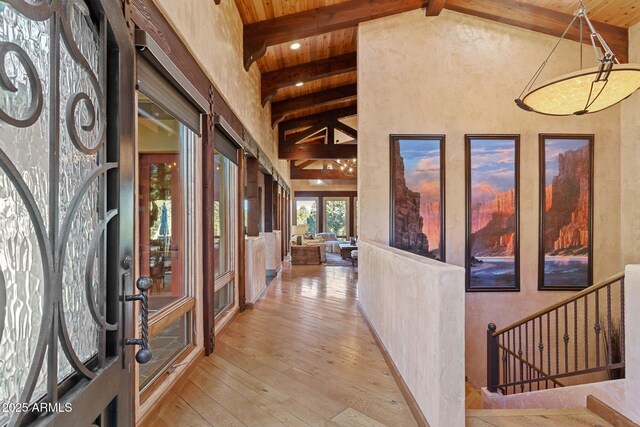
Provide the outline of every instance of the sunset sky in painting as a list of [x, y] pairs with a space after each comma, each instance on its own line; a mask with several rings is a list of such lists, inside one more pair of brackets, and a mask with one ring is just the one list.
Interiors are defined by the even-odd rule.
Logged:
[[545, 181], [547, 186], [552, 183], [554, 177], [558, 175], [559, 161], [559, 154], [578, 149], [589, 144], [588, 140], [580, 139], [582, 140], [560, 139], [545, 139], [545, 154], [546, 158], [545, 163], [545, 170], [546, 174]]
[[437, 202], [440, 200], [440, 140], [402, 140], [400, 146], [400, 153], [404, 160], [405, 170], [405, 177], [408, 188], [414, 191], [421, 193], [421, 204]]
[[489, 140], [471, 139], [471, 148], [472, 186], [472, 192], [473, 202], [484, 202], [491, 201], [498, 193], [506, 191], [514, 187], [515, 153], [513, 140]]

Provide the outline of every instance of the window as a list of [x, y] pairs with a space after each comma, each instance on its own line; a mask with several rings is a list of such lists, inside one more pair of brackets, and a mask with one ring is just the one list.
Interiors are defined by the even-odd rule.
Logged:
[[195, 304], [194, 287], [189, 261], [194, 238], [185, 221], [187, 209], [194, 191], [190, 185], [197, 135], [169, 112], [140, 92], [138, 99], [138, 163], [139, 185], [138, 189], [139, 237], [139, 254], [140, 276], [151, 276], [153, 284], [149, 291], [150, 348], [153, 354], [152, 362], [138, 366], [140, 390], [145, 389], [186, 349], [193, 343], [192, 330], [192, 310]]
[[355, 210], [354, 214], [355, 228], [355, 236], [356, 238], [359, 234], [359, 201], [358, 197], [354, 197], [354, 202]]
[[349, 211], [348, 207], [349, 201], [348, 197], [339, 197], [334, 198], [324, 198], [324, 231], [335, 233], [337, 238], [345, 240], [348, 236], [349, 224]]
[[185, 296], [187, 292], [185, 269], [185, 201], [183, 196], [186, 184], [185, 167], [189, 141], [193, 139], [193, 133], [178, 121], [142, 94], [139, 99], [139, 173], [140, 275], [153, 278], [153, 284], [149, 292], [149, 307], [151, 314], [160, 311]]
[[[214, 235], [214, 248], [215, 266], [214, 271], [215, 277], [214, 310], [216, 316], [222, 315], [225, 311], [233, 306], [235, 301], [235, 277], [234, 273], [235, 269], [235, 210], [237, 182], [237, 166], [227, 157], [220, 152], [215, 151], [214, 156], [214, 208], [213, 213]], [[217, 133], [218, 138], [223, 138], [222, 134]]]
[[318, 218], [319, 214], [318, 209], [318, 198], [295, 198], [295, 213], [296, 211], [295, 225], [308, 225], [308, 233], [314, 234], [314, 235], [318, 233]]

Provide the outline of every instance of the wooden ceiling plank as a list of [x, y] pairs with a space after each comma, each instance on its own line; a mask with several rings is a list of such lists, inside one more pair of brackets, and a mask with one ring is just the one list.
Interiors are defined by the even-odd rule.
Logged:
[[352, 99], [357, 96], [357, 84], [352, 84], [305, 95], [300, 96], [272, 103], [271, 107], [272, 117], [272, 122], [274, 125], [283, 119], [284, 115], [307, 109]]
[[289, 130], [312, 126], [323, 120], [328, 120], [357, 115], [357, 105], [352, 106], [333, 110], [317, 114], [314, 114], [293, 119], [282, 122], [279, 124], [280, 130]]
[[274, 97], [279, 89], [294, 86], [299, 82], [307, 83], [312, 81], [345, 73], [355, 71], [357, 67], [357, 56], [356, 52], [346, 54], [315, 61], [305, 63], [269, 72], [262, 74], [261, 84], [262, 104], [263, 106]]
[[288, 147], [280, 147], [279, 152], [279, 159], [298, 160], [309, 160], [314, 159], [318, 160], [329, 159], [349, 159], [357, 157], [357, 145], [335, 144], [321, 144], [317, 145], [313, 144], [298, 144]]
[[[569, 22], [573, 19], [573, 15], [525, 3], [515, 0], [502, 0], [498, 2], [491, 0], [446, 0], [445, 8], [450, 10], [538, 32], [558, 37], [562, 36]], [[628, 29], [600, 22], [593, 21], [593, 25], [602, 36], [617, 56], [620, 62], [628, 62]], [[580, 30], [575, 24], [567, 33], [566, 39], [580, 42]], [[586, 45], [591, 43], [586, 27], [583, 40]]]
[[250, 69], [251, 64], [264, 54], [267, 47], [333, 31], [357, 26], [361, 22], [421, 8], [424, 0], [351, 0], [340, 3], [283, 16], [277, 18], [244, 25], [243, 34], [244, 65], [246, 70]]

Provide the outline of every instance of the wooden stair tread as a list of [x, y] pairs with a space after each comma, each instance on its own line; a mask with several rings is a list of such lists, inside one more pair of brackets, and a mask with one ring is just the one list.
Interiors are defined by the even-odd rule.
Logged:
[[471, 409], [466, 411], [466, 427], [473, 427], [480, 426], [505, 427], [530, 426], [547, 426], [551, 427], [570, 426], [580, 427], [585, 426], [611, 427], [613, 426], [586, 408], [577, 408], [573, 409], [485, 409], [473, 410]]

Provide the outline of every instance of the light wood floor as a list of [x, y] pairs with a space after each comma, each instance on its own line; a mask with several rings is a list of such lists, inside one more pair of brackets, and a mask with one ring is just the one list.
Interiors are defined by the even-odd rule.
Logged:
[[416, 426], [415, 421], [356, 305], [357, 293], [355, 271], [349, 267], [296, 266], [287, 268], [271, 284], [266, 298], [253, 309], [239, 315], [222, 336], [216, 336], [215, 354], [203, 360], [191, 375], [183, 388], [172, 396], [170, 403], [163, 407], [152, 424], [156, 426], [312, 426], [338, 425], [343, 426]]

